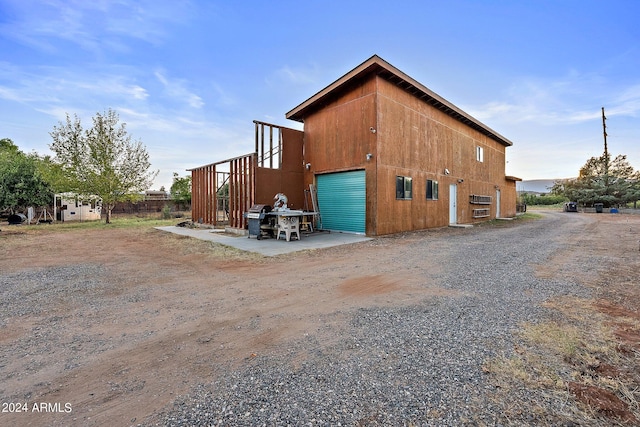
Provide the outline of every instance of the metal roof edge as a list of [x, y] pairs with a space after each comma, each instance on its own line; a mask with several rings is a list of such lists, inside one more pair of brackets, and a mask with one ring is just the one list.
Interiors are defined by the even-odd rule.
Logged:
[[[377, 68], [378, 75], [408, 91], [419, 98], [426, 99], [425, 101], [461, 122], [479, 131], [483, 134], [506, 146], [513, 146], [511, 141], [467, 113], [389, 63], [377, 55], [374, 55], [285, 114], [287, 119], [303, 122], [303, 112], [352, 80], [361, 76]], [[380, 73], [381, 69], [387, 73]]]
[[286, 119], [298, 121], [302, 121], [302, 118], [296, 118], [295, 116], [332, 92], [344, 84], [361, 74], [366, 70], [377, 63], [377, 60], [382, 60], [378, 55], [374, 55], [368, 59], [312, 96], [285, 114]]

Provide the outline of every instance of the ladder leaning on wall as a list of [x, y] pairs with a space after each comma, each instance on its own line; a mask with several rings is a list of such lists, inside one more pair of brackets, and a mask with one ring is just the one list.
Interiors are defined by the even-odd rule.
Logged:
[[313, 211], [316, 212], [317, 221], [316, 226], [317, 229], [322, 229], [322, 222], [320, 212], [318, 205], [317, 194], [317, 190], [314, 184], [309, 184], [309, 192], [310, 194], [313, 207]]

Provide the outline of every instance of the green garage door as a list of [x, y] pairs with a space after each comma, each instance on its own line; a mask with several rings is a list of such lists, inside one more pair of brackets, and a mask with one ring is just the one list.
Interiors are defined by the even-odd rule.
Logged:
[[321, 219], [322, 229], [365, 234], [366, 199], [365, 170], [355, 171], [317, 175], [317, 196]]

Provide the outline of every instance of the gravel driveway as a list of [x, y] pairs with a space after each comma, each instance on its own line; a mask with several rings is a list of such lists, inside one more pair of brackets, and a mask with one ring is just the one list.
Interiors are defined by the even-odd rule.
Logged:
[[[498, 355], [508, 355], [514, 348], [513, 332], [521, 322], [535, 322], [549, 314], [539, 304], [553, 297], [565, 295], [587, 296], [588, 290], [570, 280], [537, 279], [534, 269], [584, 227], [590, 218], [551, 213], [542, 220], [519, 224], [514, 227], [481, 227], [460, 232], [425, 233], [388, 259], [380, 258], [380, 269], [389, 264], [400, 265], [426, 283], [454, 291], [452, 296], [430, 297], [403, 307], [386, 306], [352, 310], [346, 313], [347, 325], [330, 345], [320, 345], [313, 335], [289, 342], [284, 355], [255, 357], [248, 366], [227, 369], [215, 382], [202, 384], [178, 403], [164, 418], [164, 424], [174, 426], [201, 425], [426, 425], [502, 425], [500, 410], [491, 401], [493, 389], [481, 367], [487, 360]], [[563, 401], [548, 401], [550, 415], [567, 404]], [[590, 270], [590, 259], [576, 269]], [[550, 399], [543, 395], [513, 398]], [[523, 394], [535, 392], [522, 390]]]
[[[281, 426], [394, 425], [445, 426], [474, 425], [557, 425], [570, 402], [541, 390], [517, 389], [509, 396], [516, 402], [535, 401], [545, 407], [547, 413], [507, 418], [501, 413], [507, 403], [495, 400], [496, 387], [483, 366], [495, 357], [509, 357], [519, 346], [516, 332], [524, 322], [541, 322], [556, 314], [541, 303], [560, 296], [590, 297], [590, 289], [577, 282], [573, 273], [596, 274], [601, 260], [596, 252], [585, 254], [566, 266], [558, 265], [557, 256], [570, 248], [573, 237], [597, 225], [598, 216], [548, 212], [541, 220], [491, 223], [469, 229], [442, 229], [377, 238], [363, 243], [269, 258], [232, 253], [211, 253], [211, 245], [153, 230], [138, 232], [126, 230], [50, 232], [46, 230], [4, 237], [0, 262], [0, 394], [4, 402], [59, 402], [63, 410], [55, 414], [0, 414], [0, 425], [52, 425]], [[555, 274], [536, 274], [536, 270], [553, 258]]]

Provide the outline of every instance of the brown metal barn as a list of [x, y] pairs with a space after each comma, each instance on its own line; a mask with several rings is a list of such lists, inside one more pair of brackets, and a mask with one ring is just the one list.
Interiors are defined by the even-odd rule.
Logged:
[[286, 118], [304, 123], [304, 132], [255, 121], [256, 132], [255, 153], [191, 169], [193, 182], [192, 206], [194, 219], [210, 224], [219, 224], [226, 220], [231, 228], [245, 229], [246, 222], [242, 215], [254, 204], [272, 204], [275, 193], [285, 193], [294, 209], [310, 208], [307, 190], [311, 184], [316, 191], [322, 229], [378, 235], [457, 224], [468, 224], [500, 217], [513, 217], [516, 213], [516, 177], [505, 176], [505, 150], [513, 143], [469, 115], [379, 57], [375, 55], [287, 113]]

